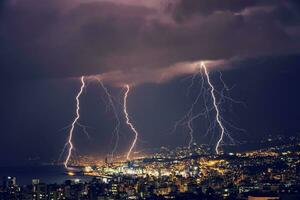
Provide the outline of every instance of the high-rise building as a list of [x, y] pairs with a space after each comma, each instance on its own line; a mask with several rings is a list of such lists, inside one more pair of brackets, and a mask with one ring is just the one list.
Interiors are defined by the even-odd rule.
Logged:
[[16, 182], [16, 177], [6, 176], [8, 177], [4, 177], [3, 180], [3, 186], [4, 188], [8, 188], [13, 187], [17, 185]]

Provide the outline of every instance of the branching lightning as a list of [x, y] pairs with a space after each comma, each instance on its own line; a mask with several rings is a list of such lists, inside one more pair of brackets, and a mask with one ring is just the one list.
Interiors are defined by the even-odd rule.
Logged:
[[[207, 68], [204, 62], [201, 62], [198, 72], [192, 76], [192, 80], [191, 84], [188, 88], [188, 93], [198, 79], [198, 75], [201, 78], [199, 82], [201, 89], [197, 95], [195, 96], [189, 109], [183, 117], [175, 123], [174, 130], [175, 132], [178, 125], [184, 125], [187, 127], [189, 136], [188, 148], [191, 149], [193, 143], [195, 142], [193, 125], [196, 119], [204, 116], [209, 122], [207, 132], [216, 132], [219, 134], [216, 142], [215, 149], [216, 155], [221, 153], [220, 147], [224, 142], [224, 137], [226, 137], [233, 141], [233, 139], [228, 132], [224, 125], [242, 131], [244, 131], [236, 127], [230, 123], [224, 120], [222, 115], [223, 111], [221, 105], [223, 100], [230, 100], [236, 103], [241, 103], [232, 99], [226, 92], [230, 90], [222, 79], [222, 75], [220, 72], [220, 80], [224, 87], [224, 89], [219, 91], [214, 86]], [[80, 98], [86, 85], [84, 75], [81, 78], [81, 86], [76, 96], [76, 115], [72, 122], [69, 126], [70, 128], [67, 141], [64, 146], [63, 151], [60, 156], [61, 158], [66, 149], [67, 155], [64, 162], [65, 168], [68, 168], [71, 157], [74, 150], [74, 146], [72, 142], [74, 132], [76, 125], [81, 128], [85, 134], [89, 137], [86, 127], [79, 122], [80, 118]], [[116, 123], [113, 132], [113, 138], [116, 138], [111, 154], [112, 160], [119, 144], [119, 135], [121, 123], [117, 109], [114, 103], [114, 99], [107, 88], [100, 79], [97, 79], [105, 94], [107, 96], [108, 102], [107, 106], [111, 107], [115, 117]], [[130, 93], [130, 85], [124, 85], [125, 91], [123, 101], [123, 111], [126, 119], [126, 123], [134, 134], [134, 138], [126, 155], [126, 159], [130, 160], [132, 152], [136, 145], [139, 134], [130, 119], [127, 106], [129, 91]], [[203, 106], [199, 112], [199, 103], [203, 103]]]
[[[220, 154], [220, 148], [224, 140], [225, 135], [232, 143], [236, 143], [235, 142], [227, 130], [224, 125], [225, 124], [238, 131], [246, 131], [237, 127], [236, 127], [227, 121], [222, 117], [220, 107], [222, 103], [226, 100], [230, 101], [234, 103], [238, 103], [245, 104], [231, 98], [228, 93], [230, 89], [225, 83], [222, 78], [222, 74], [220, 71], [220, 81], [224, 87], [222, 91], [220, 92], [215, 88], [210, 78], [210, 76], [206, 66], [204, 62], [201, 62], [198, 72], [192, 76], [191, 83], [187, 90], [187, 94], [189, 94], [196, 81], [196, 79], [199, 75], [200, 79], [200, 88], [199, 92], [195, 98], [186, 114], [179, 120], [175, 123], [173, 131], [174, 133], [179, 125], [185, 126], [187, 127], [190, 140], [189, 141], [188, 146], [189, 150], [194, 141], [194, 133], [193, 122], [200, 117], [205, 117], [206, 121], [207, 119], [209, 123], [205, 136], [210, 132], [220, 132], [220, 137], [219, 135], [216, 142], [215, 149], [216, 154]], [[200, 101], [203, 101], [203, 109], [196, 113], [195, 108], [199, 103]], [[201, 100], [201, 96], [204, 98]]]
[[78, 120], [80, 119], [80, 97], [82, 93], [85, 86], [84, 76], [82, 76], [81, 79], [81, 86], [79, 91], [76, 97], [76, 116], [73, 121], [71, 125], [71, 128], [69, 132], [68, 140], [65, 145], [64, 148], [70, 147], [69, 148], [67, 154], [67, 156], [64, 163], [65, 168], [68, 168], [68, 164], [70, 160], [74, 146], [72, 142], [74, 129], [75, 129], [75, 125], [78, 124]]
[[[196, 105], [197, 105], [201, 98], [202, 92], [203, 94], [204, 84], [204, 80], [202, 76], [201, 77], [201, 90], [196, 97], [193, 102], [191, 106], [187, 112], [180, 120], [176, 121], [173, 130], [173, 132], [175, 132], [178, 126], [181, 125], [186, 125], [189, 130], [189, 132], [188, 133], [190, 138], [188, 144], [188, 148], [190, 149], [194, 141], [194, 136], [193, 121], [202, 116], [208, 115], [210, 109], [205, 105], [205, 109], [202, 111], [196, 114], [194, 114], [194, 109]], [[197, 73], [192, 76], [192, 81], [188, 88], [187, 93], [188, 96], [192, 88], [194, 84], [196, 77], [201, 73]]]
[[125, 115], [126, 121], [126, 123], [134, 133], [135, 134], [134, 139], [127, 154], [126, 159], [129, 160], [130, 158], [131, 153], [136, 144], [138, 137], [138, 132], [130, 121], [129, 116], [127, 109], [127, 102], [128, 94], [130, 91], [130, 87], [129, 85], [125, 85], [125, 88], [126, 90], [124, 94], [124, 99], [123, 110]]
[[108, 99], [108, 104], [112, 109], [113, 113], [115, 117], [116, 123], [115, 127], [113, 131], [113, 137], [115, 136], [116, 139], [115, 142], [114, 146], [111, 153], [111, 158], [113, 159], [114, 156], [118, 147], [119, 141], [119, 137], [120, 137], [119, 133], [120, 127], [120, 121], [118, 113], [115, 105], [113, 99], [112, 95], [110, 93], [103, 83], [100, 79], [97, 79], [100, 84], [100, 85], [104, 91]]
[[176, 131], [178, 125], [184, 125], [186, 124], [189, 130], [189, 134], [190, 138], [188, 145], [189, 150], [190, 149], [193, 142], [194, 142], [194, 138], [193, 133], [194, 131], [192, 126], [192, 122], [196, 119], [202, 115], [202, 113], [200, 113], [196, 115], [193, 114], [194, 108], [195, 106], [198, 102], [200, 98], [201, 94], [200, 92], [195, 99], [187, 113], [181, 119], [176, 122], [174, 127], [173, 131]]

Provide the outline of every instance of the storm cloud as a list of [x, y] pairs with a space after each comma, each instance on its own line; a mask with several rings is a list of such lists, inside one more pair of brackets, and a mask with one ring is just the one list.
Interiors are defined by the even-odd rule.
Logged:
[[[144, 1], [124, 0], [120, 1], [104, 0], [75, 1], [65, 0], [20, 0], [6, 0], [0, 6], [0, 72], [8, 79], [22, 80], [26, 79], [57, 78], [77, 77], [83, 75], [89, 76], [109, 74], [107, 80], [120, 83], [129, 79], [133, 82], [142, 82], [142, 78], [152, 74], [151, 79], [145, 78], [145, 80], [157, 82], [162, 73], [166, 74], [170, 73], [168, 80], [173, 76], [192, 72], [186, 63], [193, 63], [203, 60], [229, 60], [237, 58], [241, 59], [249, 57], [264, 56], [298, 54], [300, 49], [299, 42], [300, 30], [299, 3], [295, 1], [235, 1], [198, 0], [166, 1]], [[182, 68], [177, 66], [183, 62]]]

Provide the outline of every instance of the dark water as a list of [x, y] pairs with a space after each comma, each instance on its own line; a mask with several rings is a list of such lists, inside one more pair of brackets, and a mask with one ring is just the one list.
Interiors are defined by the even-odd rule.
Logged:
[[62, 183], [66, 180], [70, 180], [79, 179], [83, 181], [87, 181], [91, 180], [91, 177], [89, 177], [78, 174], [74, 176], [68, 176], [66, 173], [66, 169], [62, 166], [53, 166], [48, 165], [46, 166], [20, 166], [6, 167], [0, 166], [0, 175], [1, 183], [4, 176], [11, 176], [16, 177], [17, 183], [18, 185], [22, 185], [31, 184], [33, 178], [34, 179], [40, 179], [40, 182], [47, 183]]

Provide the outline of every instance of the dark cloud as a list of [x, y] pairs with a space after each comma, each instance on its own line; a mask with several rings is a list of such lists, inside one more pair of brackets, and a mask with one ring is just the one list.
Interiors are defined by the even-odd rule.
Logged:
[[[106, 73], [116, 71], [140, 73], [140, 71], [160, 69], [181, 62], [191, 62], [201, 60], [229, 59], [235, 57], [251, 57], [261, 55], [271, 55], [299, 53], [298, 30], [299, 4], [295, 1], [242, 1], [218, 1], [190, 0], [178, 1], [169, 7], [168, 12], [163, 12], [154, 6], [145, 6], [141, 3], [135, 6], [132, 0], [129, 4], [123, 3], [116, 4], [116, 1], [91, 1], [84, 3], [66, 0], [62, 1], [44, 1], [25, 0], [5, 4], [4, 8], [0, 9], [0, 54], [1, 74], [10, 79], [68, 77]], [[156, 4], [161, 6], [167, 4]]]
[[174, 17], [179, 20], [189, 17], [196, 14], [205, 15], [209, 15], [217, 11], [239, 12], [244, 9], [248, 7], [257, 5], [261, 4], [262, 1], [256, 0], [225, 0], [221, 1], [215, 0], [180, 0], [179, 2], [175, 4], [174, 8]]

